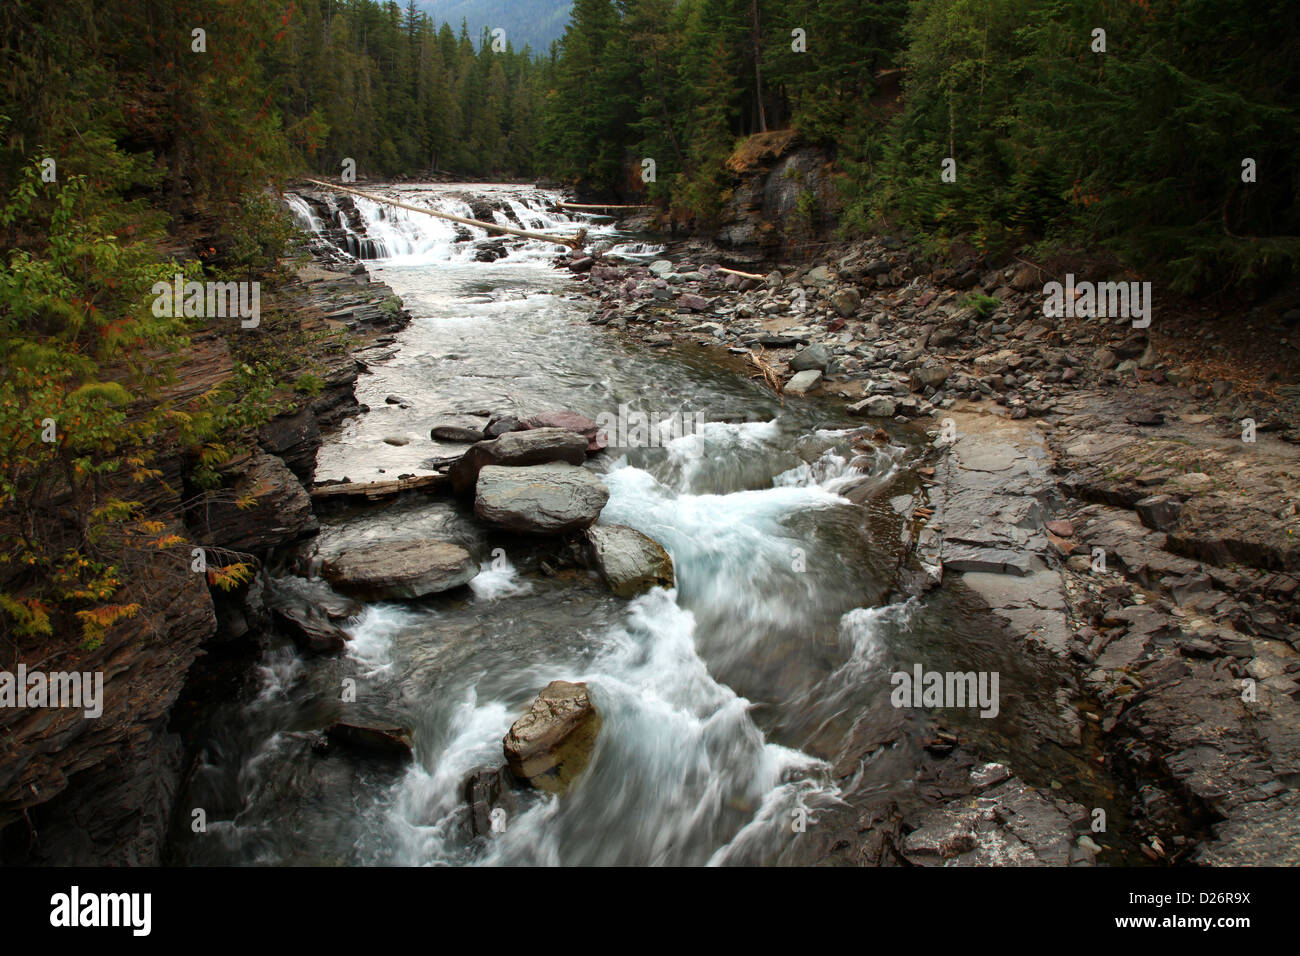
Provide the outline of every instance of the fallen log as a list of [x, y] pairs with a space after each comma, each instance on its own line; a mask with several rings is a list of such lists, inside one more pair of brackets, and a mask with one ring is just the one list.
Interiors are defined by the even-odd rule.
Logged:
[[369, 482], [344, 482], [314, 486], [310, 493], [312, 500], [363, 497], [369, 500], [376, 500], [405, 492], [418, 490], [428, 493], [436, 490], [447, 483], [448, 479], [445, 474], [432, 474], [415, 476], [407, 478]]
[[584, 210], [627, 209], [635, 209], [654, 208], [648, 204], [583, 204], [562, 202], [557, 204], [561, 208], [565, 209]]
[[494, 232], [503, 233], [563, 245], [574, 250], [581, 249], [586, 237], [586, 230], [581, 230], [573, 237], [542, 234], [467, 218], [404, 203], [330, 183], [303, 177], [302, 181], [333, 190], [358, 196], [363, 198], [461, 224], [485, 229]]
[[728, 274], [735, 275], [739, 277], [760, 281], [764, 281], [767, 276], [750, 273], [723, 267], [719, 267], [717, 271]]

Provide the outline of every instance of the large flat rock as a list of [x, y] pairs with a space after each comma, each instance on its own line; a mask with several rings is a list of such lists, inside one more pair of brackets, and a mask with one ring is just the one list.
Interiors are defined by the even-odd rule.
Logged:
[[589, 441], [583, 434], [565, 428], [543, 427], [520, 431], [508, 432], [494, 439], [475, 443], [449, 470], [453, 491], [462, 496], [474, 491], [481, 469], [492, 465], [517, 467], [562, 462], [575, 466], [583, 463], [586, 458]]
[[344, 552], [324, 563], [322, 573], [329, 582], [345, 592], [367, 600], [392, 600], [413, 599], [455, 588], [468, 583], [478, 573], [478, 565], [464, 549], [456, 545], [431, 539], [414, 539], [405, 541], [386, 542]]
[[[493, 526], [529, 533], [557, 533], [586, 528], [595, 522], [609, 497], [609, 490], [592, 472], [566, 463], [516, 467], [490, 465], [481, 469], [478, 476], [474, 509], [479, 518]], [[582, 441], [585, 455], [585, 442], [580, 435], [566, 433]]]

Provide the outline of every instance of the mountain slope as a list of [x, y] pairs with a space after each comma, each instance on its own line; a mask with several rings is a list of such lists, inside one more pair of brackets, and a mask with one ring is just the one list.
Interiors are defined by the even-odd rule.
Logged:
[[546, 54], [552, 41], [561, 37], [569, 21], [572, 0], [417, 0], [417, 6], [427, 12], [437, 23], [448, 22], [458, 33], [462, 19], [467, 21], [470, 34], [477, 41], [483, 28], [490, 30], [500, 27], [506, 30], [506, 38], [517, 51], [528, 44], [535, 54]]

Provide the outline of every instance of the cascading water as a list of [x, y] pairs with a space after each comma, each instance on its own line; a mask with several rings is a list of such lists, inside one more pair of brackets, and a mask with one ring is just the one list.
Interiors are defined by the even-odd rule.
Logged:
[[[823, 427], [836, 413], [812, 403], [786, 404], [738, 370], [722, 369], [694, 353], [633, 347], [586, 323], [587, 303], [564, 296], [568, 277], [548, 267], [555, 248], [521, 239], [498, 262], [478, 262], [454, 224], [357, 199], [368, 239], [385, 252], [381, 274], [416, 315], [395, 356], [358, 382], [358, 398], [373, 409], [327, 440], [318, 459], [318, 479], [346, 476], [358, 481], [423, 470], [450, 451], [428, 441], [430, 424], [447, 415], [570, 409], [594, 418], [625, 407], [706, 422], [699, 430], [591, 459], [611, 493], [600, 522], [632, 526], [662, 544], [673, 558], [677, 585], [624, 601], [589, 573], [547, 573], [547, 544], [487, 531], [452, 500], [421, 497], [323, 515], [316, 558], [361, 542], [431, 535], [467, 547], [483, 568], [469, 589], [420, 602], [368, 605], [346, 625], [352, 640], [341, 659], [304, 659], [282, 646], [268, 650], [259, 688], [215, 717], [186, 800], [208, 809], [211, 839], [178, 832], [174, 856], [188, 863], [530, 864], [657, 864], [758, 863], [792, 859], [792, 816], [830, 813], [850, 796], [830, 766], [863, 711], [880, 703], [891, 650], [924, 634], [937, 643], [951, 637], [916, 600], [891, 603], [901, 524], [884, 501], [908, 481], [906, 444], [861, 445], [853, 433]], [[523, 792], [500, 833], [473, 834], [464, 786], [471, 771], [502, 765], [502, 737], [543, 686], [555, 679], [586, 682], [604, 721], [588, 768], [564, 797]], [[405, 769], [345, 752], [319, 756], [313, 731], [343, 717], [339, 689], [344, 678], [356, 681], [356, 711], [411, 728], [415, 758]], [[530, 229], [575, 230], [580, 224], [547, 210], [555, 197], [533, 188], [475, 186], [475, 192], [500, 200]], [[454, 186], [402, 189], [401, 199], [463, 214], [468, 205]], [[884, 786], [866, 762], [855, 770], [852, 787]], [[637, 239], [594, 225], [593, 234], [630, 249]]]

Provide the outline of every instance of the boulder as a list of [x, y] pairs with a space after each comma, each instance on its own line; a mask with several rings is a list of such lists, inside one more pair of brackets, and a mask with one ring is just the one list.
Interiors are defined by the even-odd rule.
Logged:
[[814, 369], [824, 371], [829, 362], [829, 356], [825, 347], [819, 344], [815, 344], [807, 347], [796, 354], [789, 362], [789, 367], [795, 371], [804, 371]]
[[458, 417], [441, 420], [431, 428], [431, 439], [453, 442], [478, 442], [485, 438], [485, 423], [480, 419], [469, 417]]
[[946, 382], [951, 373], [951, 368], [946, 364], [939, 362], [918, 367], [911, 373], [911, 386], [913, 391], [923, 391], [927, 388], [939, 388]]
[[344, 591], [367, 600], [391, 600], [414, 599], [466, 585], [478, 572], [478, 565], [464, 549], [456, 545], [431, 539], [414, 539], [403, 541], [377, 543], [345, 552], [323, 563], [322, 573], [329, 582]]
[[857, 290], [851, 287], [845, 287], [832, 294], [830, 301], [832, 306], [841, 317], [847, 318], [855, 314], [861, 304], [861, 297]]
[[494, 813], [500, 811], [500, 829], [508, 827], [510, 819], [518, 813], [520, 806], [519, 792], [523, 786], [506, 765], [494, 768], [479, 767], [472, 770], [465, 781], [464, 796], [469, 808], [469, 826], [472, 836], [490, 836], [493, 832]]
[[294, 641], [302, 650], [315, 654], [336, 653], [345, 649], [348, 635], [330, 621], [326, 615], [314, 607], [285, 603], [271, 608], [275, 621]]
[[497, 438], [476, 443], [467, 450], [466, 454], [451, 466], [449, 474], [453, 490], [456, 494], [467, 495], [475, 488], [480, 471], [488, 465], [521, 466], [561, 462], [578, 465], [585, 461], [589, 440], [581, 434], [562, 428], [547, 427], [506, 433]]
[[488, 423], [484, 431], [485, 437], [491, 439], [510, 432], [521, 430], [523, 426], [517, 417], [509, 415], [494, 415]]
[[547, 685], [534, 701], [529, 711], [513, 724], [502, 743], [508, 767], [514, 776], [547, 793], [563, 794], [588, 765], [602, 722], [601, 716], [592, 703], [585, 684], [556, 680]]
[[668, 588], [674, 585], [674, 572], [671, 557], [658, 543], [633, 528], [620, 525], [605, 525], [589, 527], [585, 533], [591, 559], [614, 594], [623, 597], [632, 597], [655, 586]]
[[[591, 453], [604, 449], [606, 445], [605, 437], [599, 432], [597, 423], [591, 419], [572, 411], [550, 411], [531, 416], [520, 423], [520, 428], [528, 430], [547, 428], [557, 428], [583, 435], [588, 441], [587, 452]], [[506, 461], [497, 463], [508, 464]]]
[[887, 418], [893, 417], [897, 411], [897, 403], [893, 398], [883, 395], [869, 397], [846, 407], [851, 414]]
[[609, 497], [609, 490], [592, 472], [568, 464], [546, 464], [521, 467], [487, 465], [479, 472], [476, 488], [475, 513], [488, 524], [516, 531], [535, 533], [557, 533], [585, 528], [594, 523]]
[[392, 758], [410, 758], [412, 751], [410, 732], [408, 728], [341, 722], [333, 725], [326, 731], [329, 740], [376, 756]]
[[814, 369], [797, 372], [784, 386], [784, 393], [802, 397], [817, 386], [822, 377], [822, 372]]

